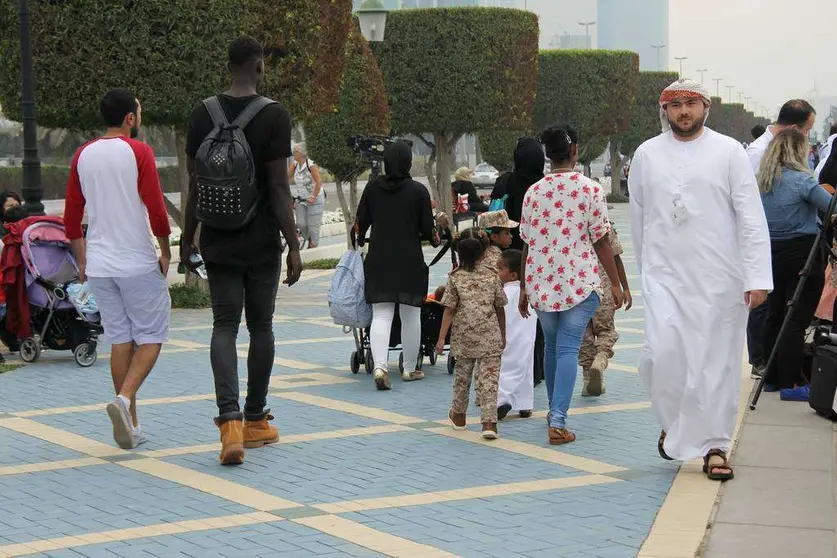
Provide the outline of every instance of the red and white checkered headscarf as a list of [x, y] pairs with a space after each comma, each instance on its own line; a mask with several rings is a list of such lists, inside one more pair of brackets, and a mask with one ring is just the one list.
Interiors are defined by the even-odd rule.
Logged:
[[708, 109], [711, 104], [711, 98], [707, 89], [700, 83], [688, 78], [680, 78], [667, 87], [661, 94], [659, 101], [660, 107], [660, 115], [663, 132], [670, 131], [670, 126], [665, 113], [665, 108], [668, 103], [676, 99], [699, 99], [703, 100]]

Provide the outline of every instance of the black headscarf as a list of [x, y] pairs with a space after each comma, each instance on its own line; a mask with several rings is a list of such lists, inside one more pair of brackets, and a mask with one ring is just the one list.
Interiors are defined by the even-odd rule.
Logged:
[[412, 149], [406, 142], [400, 141], [396, 141], [385, 149], [383, 158], [384, 160], [384, 174], [380, 180], [380, 185], [386, 189], [397, 189], [404, 180], [411, 180], [411, 176], [410, 172], [412, 165]]
[[[500, 199], [504, 196], [507, 196], [505, 207], [510, 219], [516, 221], [520, 221], [524, 197], [530, 186], [544, 178], [545, 157], [542, 145], [534, 137], [524, 137], [517, 142], [514, 157], [515, 170], [511, 173], [507, 173], [499, 177], [492, 192], [492, 199]], [[512, 229], [513, 240], [511, 247], [517, 249], [522, 249], [523, 245], [518, 229]]]

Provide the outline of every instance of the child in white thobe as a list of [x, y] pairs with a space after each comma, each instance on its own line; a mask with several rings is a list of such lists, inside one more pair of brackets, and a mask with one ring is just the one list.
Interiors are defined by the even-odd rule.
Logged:
[[534, 391], [533, 374], [534, 354], [537, 320], [534, 316], [523, 318], [518, 309], [520, 294], [520, 285], [519, 272], [521, 264], [521, 252], [516, 250], [505, 250], [498, 262], [498, 274], [504, 285], [504, 289], [508, 302], [506, 306], [506, 346], [502, 356], [498, 394], [498, 418], [502, 419], [513, 409], [518, 410], [521, 417], [526, 418], [531, 415], [534, 404]]

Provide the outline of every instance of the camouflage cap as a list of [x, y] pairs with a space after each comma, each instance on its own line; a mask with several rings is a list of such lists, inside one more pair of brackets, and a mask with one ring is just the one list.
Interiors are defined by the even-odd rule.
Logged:
[[479, 228], [487, 229], [504, 228], [510, 229], [519, 227], [519, 223], [509, 219], [507, 212], [503, 209], [498, 211], [494, 211], [482, 213], [479, 217], [478, 224]]

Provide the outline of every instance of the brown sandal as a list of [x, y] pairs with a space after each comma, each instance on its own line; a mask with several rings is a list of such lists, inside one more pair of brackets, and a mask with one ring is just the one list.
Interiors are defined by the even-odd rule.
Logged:
[[[703, 471], [710, 480], [724, 481], [734, 479], [734, 473], [726, 454], [723, 450], [717, 449], [711, 449], [704, 458], [704, 462]], [[710, 457], [717, 456], [723, 459], [723, 463], [720, 464], [710, 465]], [[717, 472], [718, 469], [725, 470], [723, 469], [729, 470], [726, 472]]]
[[674, 459], [667, 455], [664, 449], [664, 443], [666, 436], [666, 431], [661, 430], [660, 436], [658, 440], [658, 452], [662, 458], [670, 461]]
[[550, 445], [561, 445], [573, 442], [576, 440], [576, 435], [568, 430], [550, 427], [548, 433], [548, 437]]

